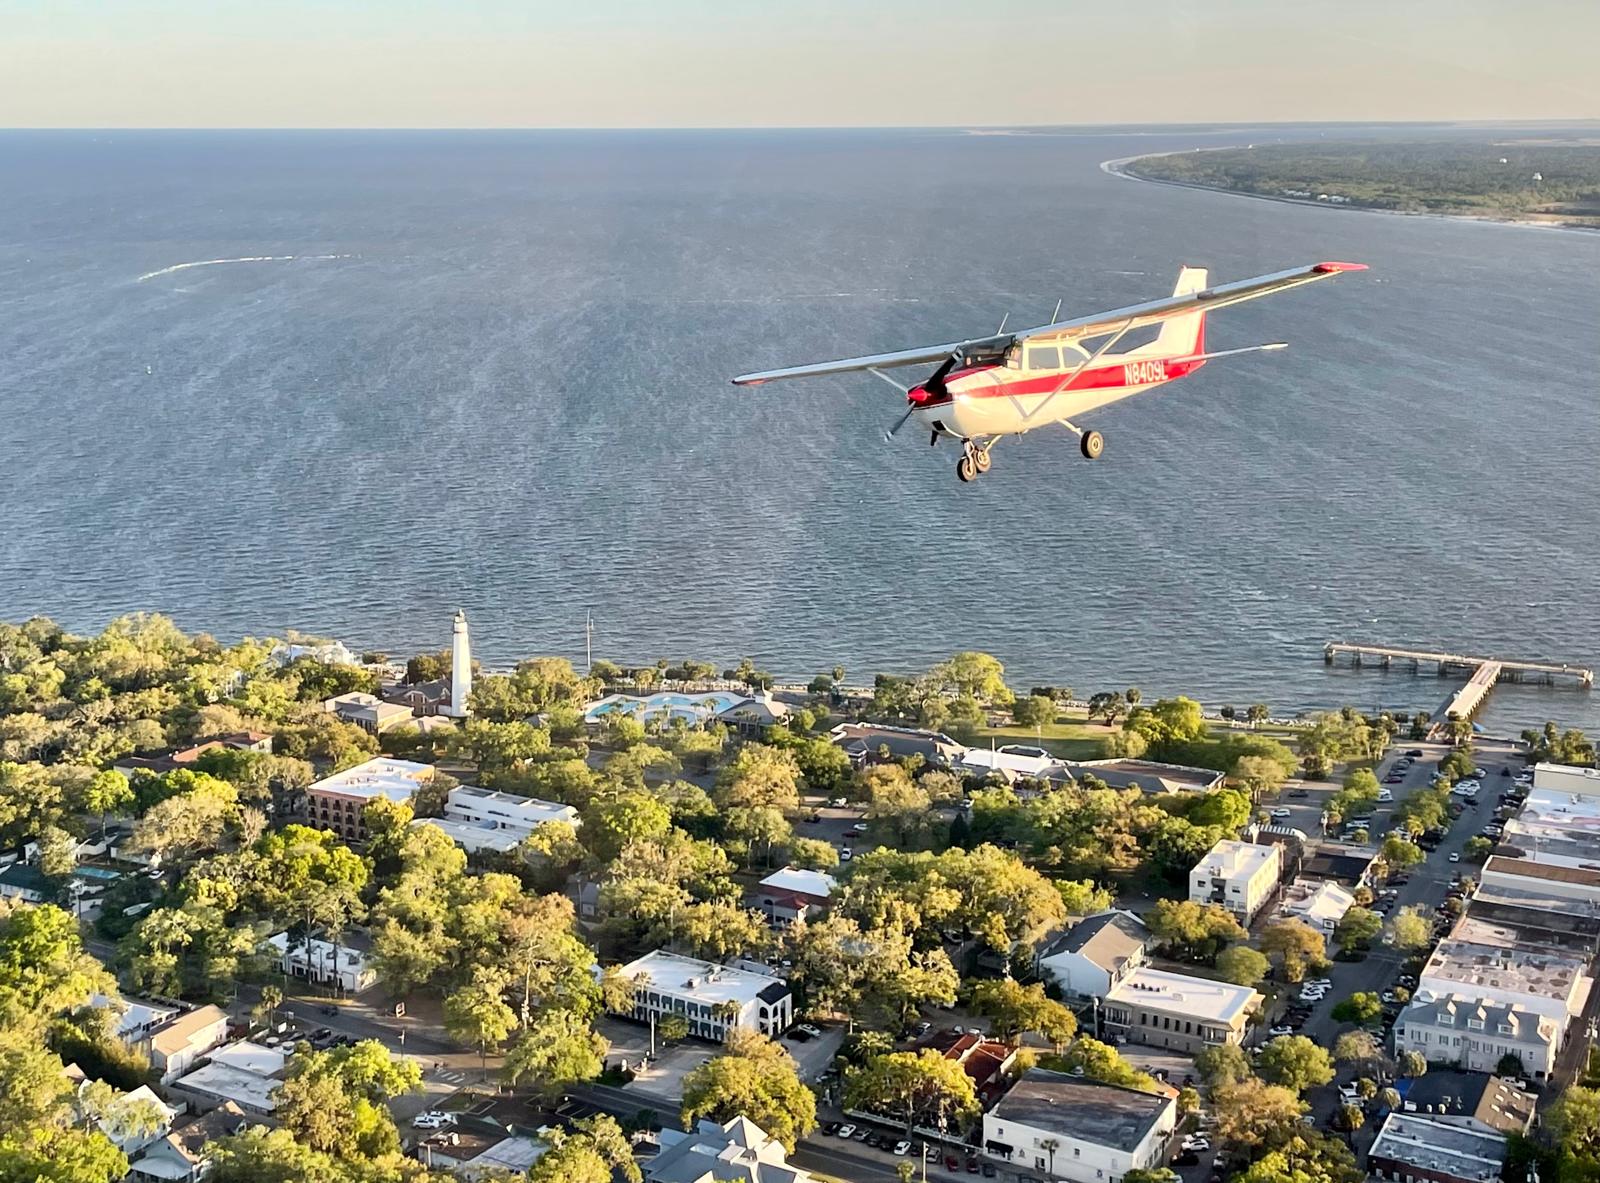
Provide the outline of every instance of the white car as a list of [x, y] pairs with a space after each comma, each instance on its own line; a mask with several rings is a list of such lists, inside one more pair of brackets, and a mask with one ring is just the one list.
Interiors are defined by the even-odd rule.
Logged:
[[797, 1025], [796, 1030], [803, 1034], [813, 1038], [820, 1038], [823, 1033], [820, 1029], [813, 1025], [804, 1023]]
[[456, 1123], [456, 1115], [440, 1111], [429, 1110], [418, 1114], [412, 1121], [413, 1128], [425, 1130], [437, 1130]]
[[1201, 1153], [1210, 1150], [1210, 1141], [1202, 1136], [1194, 1135], [1184, 1139], [1181, 1145], [1181, 1151], [1186, 1152]]
[[852, 825], [851, 829], [856, 832], [863, 833], [869, 829], [868, 824], [864, 821], [858, 821]]
[[[1327, 978], [1307, 979], [1301, 984], [1304, 986], [1326, 989], [1331, 989], [1333, 985], [1332, 980]], [[1399, 894], [1392, 890], [1386, 894]]]
[[912, 1143], [907, 1140], [901, 1140], [894, 1145], [893, 1152], [896, 1156], [904, 1156], [908, 1155], [912, 1147]]
[[1478, 778], [1481, 778], [1487, 775], [1485, 769], [1479, 767], [1473, 769], [1473, 775]]
[[853, 857], [853, 852], [850, 847], [846, 846], [840, 848], [839, 856], [842, 861], [850, 861]]
[[1287, 807], [1279, 807], [1271, 810], [1270, 816], [1275, 819], [1283, 819], [1292, 817], [1292, 810]]
[[1451, 852], [1448, 857], [1448, 861], [1451, 863], [1459, 863], [1461, 857], [1459, 852]]
[[1339, 1095], [1346, 1103], [1359, 1103], [1361, 1099], [1361, 1094], [1354, 1084], [1348, 1083], [1339, 1087]]
[[843, 1139], [847, 1139], [852, 1138], [856, 1131], [856, 1127], [850, 1124], [840, 1125], [835, 1135]]

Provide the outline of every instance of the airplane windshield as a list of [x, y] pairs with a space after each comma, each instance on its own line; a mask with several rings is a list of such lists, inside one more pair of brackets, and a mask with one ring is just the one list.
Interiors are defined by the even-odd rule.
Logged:
[[1045, 370], [1059, 368], [1061, 363], [1059, 348], [1055, 346], [1030, 348], [1027, 352], [1027, 369], [1032, 370]]

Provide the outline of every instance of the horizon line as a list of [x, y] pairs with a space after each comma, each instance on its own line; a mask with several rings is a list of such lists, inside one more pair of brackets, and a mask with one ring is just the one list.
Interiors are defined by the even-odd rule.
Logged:
[[0, 133], [105, 132], [558, 132], [859, 131], [989, 131], [1118, 128], [1171, 128], [1178, 129], [1276, 127], [1464, 127], [1568, 124], [1573, 125], [1600, 124], [1600, 116], [1554, 115], [1516, 118], [1470, 117], [1286, 120], [1157, 120], [1141, 122], [888, 124], [661, 125], [598, 124], [594, 125], [377, 125], [373, 124], [301, 125], [240, 124], [236, 125], [144, 125], [0, 126]]

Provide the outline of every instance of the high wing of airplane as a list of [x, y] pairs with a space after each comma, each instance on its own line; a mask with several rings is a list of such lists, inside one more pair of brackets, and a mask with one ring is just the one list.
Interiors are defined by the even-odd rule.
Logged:
[[[1359, 263], [1321, 262], [1231, 283], [1208, 287], [1205, 268], [1183, 267], [1172, 296], [1082, 317], [935, 345], [744, 374], [732, 379], [734, 385], [753, 386], [779, 380], [867, 371], [902, 390], [908, 409], [886, 435], [891, 437], [914, 416], [929, 428], [931, 442], [953, 437], [963, 445], [957, 476], [967, 482], [990, 468], [990, 449], [999, 438], [1058, 422], [1078, 435], [1085, 458], [1097, 459], [1105, 446], [1100, 432], [1080, 429], [1072, 420], [1089, 411], [1191, 373], [1207, 361], [1226, 356], [1285, 347], [1281, 342], [1207, 354], [1204, 348], [1205, 315], [1216, 310], [1367, 267]], [[937, 369], [920, 385], [904, 386], [883, 371], [917, 364], [937, 364]], [[1155, 342], [1118, 353], [1112, 350], [1130, 331], [1152, 325], [1161, 326]]]

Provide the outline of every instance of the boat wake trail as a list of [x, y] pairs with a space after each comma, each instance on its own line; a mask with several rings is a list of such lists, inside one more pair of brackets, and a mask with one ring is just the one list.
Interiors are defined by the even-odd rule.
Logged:
[[185, 262], [146, 273], [137, 278], [136, 282], [144, 282], [151, 279], [195, 268], [227, 264], [252, 263], [304, 260], [335, 260], [355, 258], [354, 254], [324, 254], [312, 255], [261, 256], [215, 259]]

